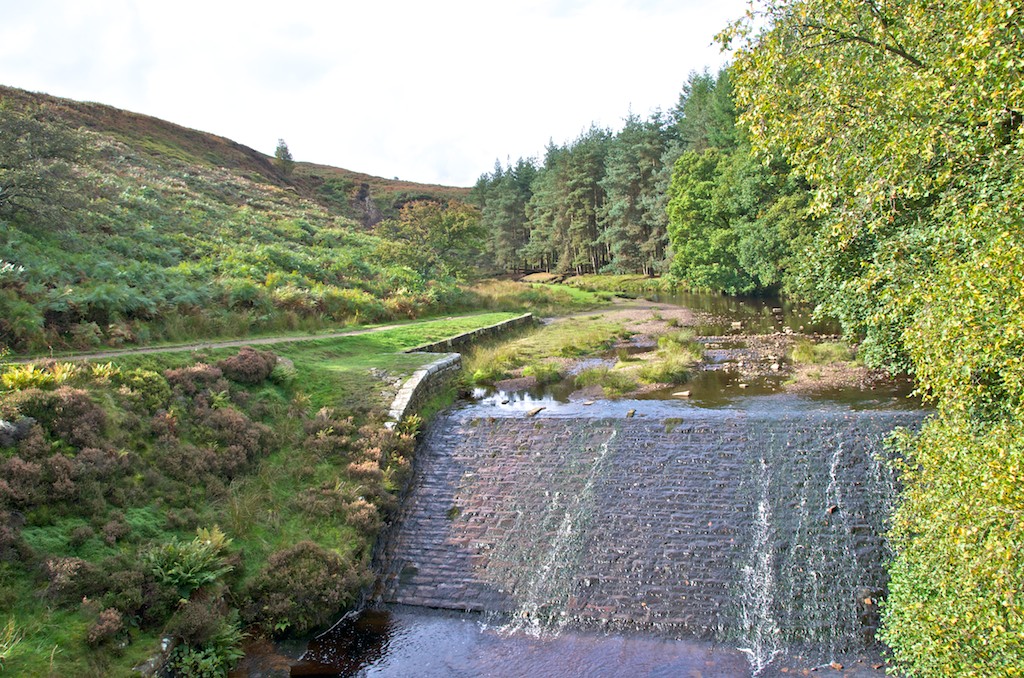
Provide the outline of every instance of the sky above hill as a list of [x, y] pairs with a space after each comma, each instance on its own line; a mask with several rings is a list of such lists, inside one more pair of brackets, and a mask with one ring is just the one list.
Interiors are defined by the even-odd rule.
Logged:
[[673, 106], [690, 71], [716, 70], [726, 61], [712, 37], [746, 9], [746, 0], [396, 0], [267, 2], [223, 0], [159, 2], [137, 0], [0, 0], [0, 84], [119, 107], [227, 137], [271, 155], [282, 137], [295, 158], [378, 175], [428, 183], [468, 186], [498, 161], [542, 156], [547, 142], [568, 143], [592, 124], [617, 130], [630, 111], [641, 116]]

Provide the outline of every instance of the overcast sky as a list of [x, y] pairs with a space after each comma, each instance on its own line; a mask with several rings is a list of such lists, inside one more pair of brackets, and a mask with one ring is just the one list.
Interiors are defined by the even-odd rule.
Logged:
[[471, 185], [498, 160], [541, 156], [549, 139], [562, 144], [575, 138], [592, 123], [617, 129], [630, 111], [643, 116], [673, 106], [690, 70], [717, 69], [726, 59], [712, 42], [714, 34], [745, 11], [746, 0], [362, 0], [358, 2], [231, 0], [0, 0], [0, 84], [116, 106], [224, 136], [272, 155], [279, 137], [285, 139], [296, 160], [323, 163], [381, 176], [452, 185]]

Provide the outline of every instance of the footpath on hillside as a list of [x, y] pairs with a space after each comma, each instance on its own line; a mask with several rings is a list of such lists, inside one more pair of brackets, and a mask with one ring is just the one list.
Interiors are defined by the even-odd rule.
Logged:
[[[418, 324], [414, 323], [397, 323], [372, 327], [318, 334], [276, 336], [214, 341], [193, 342], [185, 344], [154, 347], [140, 347], [54, 356], [13, 357], [7, 361], [16, 364], [37, 362], [41, 360], [54, 359], [69, 361], [101, 360], [125, 356], [161, 353], [185, 352], [258, 345], [263, 345], [332, 339], [382, 332]], [[459, 316], [447, 316], [446, 320], [469, 318], [479, 314], [467, 314]], [[430, 318], [417, 322], [433, 322], [438, 318]]]

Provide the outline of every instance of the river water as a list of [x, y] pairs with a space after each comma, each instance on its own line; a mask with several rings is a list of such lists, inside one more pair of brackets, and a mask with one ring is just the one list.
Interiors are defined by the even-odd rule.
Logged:
[[[696, 387], [693, 399], [581, 401], [556, 390], [510, 393], [485, 391], [432, 422], [418, 451], [417, 476], [384, 554], [384, 575], [371, 608], [341, 620], [333, 629], [311, 641], [289, 670], [294, 676], [687, 676], [884, 675], [882, 648], [872, 639], [886, 582], [884, 528], [897, 482], [883, 458], [885, 437], [895, 426], [918, 427], [923, 413], [898, 389], [834, 392], [814, 397], [726, 388], [732, 384], [711, 382]], [[738, 317], [747, 331], [832, 331], [828, 325], [813, 325], [803, 309], [699, 297], [676, 301], [726, 318], [701, 330], [724, 335]]]

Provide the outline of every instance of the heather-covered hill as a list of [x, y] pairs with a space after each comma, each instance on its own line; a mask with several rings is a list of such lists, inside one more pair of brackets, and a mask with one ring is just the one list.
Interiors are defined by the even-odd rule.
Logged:
[[[341, 169], [298, 163], [292, 167], [227, 139], [122, 110], [0, 87], [0, 344], [20, 353], [304, 328], [349, 321], [382, 320], [447, 309], [460, 300], [456, 279], [465, 272], [466, 251], [442, 251], [430, 236], [442, 227], [475, 228], [475, 212], [458, 202], [465, 190], [378, 179]], [[389, 237], [378, 236], [382, 219]]]

